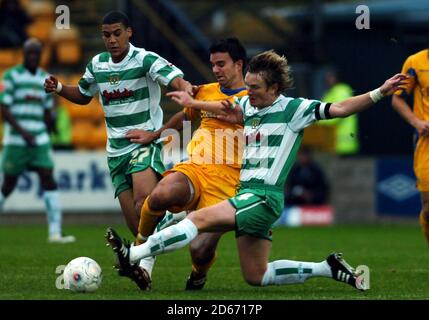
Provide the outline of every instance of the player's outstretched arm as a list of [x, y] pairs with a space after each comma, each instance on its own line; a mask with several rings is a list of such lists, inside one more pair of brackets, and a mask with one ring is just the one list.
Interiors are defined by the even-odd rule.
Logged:
[[401, 97], [397, 95], [392, 95], [392, 105], [395, 110], [399, 113], [401, 117], [417, 130], [420, 136], [429, 136], [429, 121], [425, 121], [417, 117], [414, 113], [411, 108], [406, 101]]
[[89, 103], [92, 99], [92, 97], [84, 96], [80, 91], [78, 86], [74, 86], [64, 85], [59, 82], [58, 79], [51, 75], [45, 79], [44, 88], [47, 93], [51, 93], [55, 92], [59, 95], [74, 103], [81, 105], [85, 105]]
[[332, 104], [329, 110], [330, 116], [334, 118], [341, 117], [341, 118], [346, 117], [352, 114], [363, 111], [383, 98], [383, 97], [391, 95], [397, 90], [402, 88], [406, 83], [407, 76], [403, 74], [397, 74], [385, 81], [385, 83], [380, 87], [370, 92], [360, 95], [349, 98], [341, 102]]
[[180, 91], [174, 91], [166, 94], [169, 97], [174, 101], [180, 105], [184, 107], [188, 107], [207, 111], [219, 115], [227, 115], [226, 108], [232, 108], [233, 104], [227, 100], [223, 101], [205, 101], [197, 100], [191, 97], [188, 92]]
[[177, 77], [171, 81], [170, 86], [173, 90], [180, 91], [184, 91], [191, 95], [192, 96], [194, 96], [194, 86], [188, 81], [180, 77]]

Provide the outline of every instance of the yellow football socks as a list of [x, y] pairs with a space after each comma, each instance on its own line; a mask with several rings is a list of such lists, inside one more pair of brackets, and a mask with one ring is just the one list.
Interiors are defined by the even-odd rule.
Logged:
[[136, 238], [135, 244], [138, 245], [144, 243], [149, 236], [153, 234], [155, 228], [159, 221], [165, 213], [165, 210], [161, 210], [157, 211], [153, 210], [149, 207], [149, 197], [147, 197], [142, 207], [141, 211], [140, 220], [138, 228], [138, 234]]

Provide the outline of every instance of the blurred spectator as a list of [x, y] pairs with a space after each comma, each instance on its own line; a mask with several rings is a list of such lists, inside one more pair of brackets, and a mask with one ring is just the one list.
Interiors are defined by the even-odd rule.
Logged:
[[28, 37], [26, 30], [27, 25], [31, 22], [31, 18], [24, 9], [20, 6], [20, 1], [16, 0], [0, 0], [0, 48], [20, 47]]
[[[346, 156], [355, 155], [359, 151], [358, 128], [358, 117], [356, 113], [346, 118], [338, 118], [326, 121], [321, 121], [318, 125], [324, 125], [335, 126], [335, 150], [337, 155]], [[327, 90], [321, 99], [321, 101], [334, 103], [335, 102], [339, 102], [353, 96], [353, 90], [348, 84], [339, 81], [338, 72], [333, 68], [329, 68], [326, 73], [325, 78], [325, 82]]]
[[45, 203], [48, 223], [48, 243], [68, 243], [76, 241], [74, 236], [63, 236], [62, 231], [62, 212], [57, 184], [53, 175], [54, 165], [50, 141], [48, 133], [52, 128], [52, 110], [54, 106], [53, 97], [45, 92], [43, 85], [48, 73], [39, 67], [42, 53], [42, 43], [34, 37], [26, 41], [23, 46], [24, 62], [7, 70], [3, 77], [4, 90], [1, 95], [0, 106], [1, 113], [5, 123], [5, 134], [3, 138], [2, 165], [3, 179], [0, 194], [0, 212], [6, 200], [16, 188], [20, 176], [27, 171], [35, 171], [39, 177], [40, 183], [43, 190], [43, 198]]
[[290, 171], [285, 187], [285, 205], [318, 205], [327, 203], [329, 191], [329, 187], [325, 176], [321, 168], [313, 159], [311, 151], [308, 147], [302, 146], [298, 152], [297, 161]]
[[55, 131], [51, 133], [51, 141], [55, 149], [72, 149], [72, 123], [69, 115], [67, 109], [61, 105], [56, 108]]

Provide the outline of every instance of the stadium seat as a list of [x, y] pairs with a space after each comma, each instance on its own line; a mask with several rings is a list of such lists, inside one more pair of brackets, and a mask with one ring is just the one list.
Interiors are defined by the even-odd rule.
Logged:
[[91, 121], [88, 120], [86, 121], [81, 120], [81, 121], [74, 122], [72, 128], [72, 143], [75, 149], [89, 149], [92, 147], [89, 143], [91, 135], [94, 133], [94, 127]]
[[49, 66], [51, 61], [52, 51], [51, 47], [49, 43], [48, 43], [43, 46], [43, 49], [41, 57], [40, 66], [45, 69], [47, 69]]
[[82, 55], [81, 51], [80, 36], [78, 31], [76, 27], [72, 26], [70, 29], [53, 29], [51, 35], [51, 39], [56, 49], [56, 57], [57, 61], [61, 64], [76, 64], [80, 62]]
[[87, 106], [78, 105], [71, 102], [63, 98], [61, 98], [61, 104], [63, 104], [66, 108], [68, 112], [73, 123], [80, 120], [85, 120], [92, 121], [91, 116], [91, 109]]
[[105, 149], [106, 145], [107, 138], [107, 134], [104, 122], [97, 125], [99, 126], [95, 126], [90, 130], [92, 130], [88, 138], [88, 144], [87, 144], [90, 149], [97, 149], [101, 150]]
[[27, 32], [30, 37], [35, 37], [44, 42], [48, 42], [51, 33], [51, 29], [54, 27], [55, 15], [55, 4], [51, 1], [30, 1], [26, 7], [26, 9], [29, 14], [33, 19], [33, 23], [28, 26]]
[[19, 49], [3, 49], [1, 50], [0, 51], [0, 68], [5, 69], [13, 66], [21, 62], [22, 60], [22, 51]]
[[29, 14], [33, 17], [42, 17], [49, 18], [53, 20], [54, 20], [55, 16], [55, 5], [53, 1], [45, 0], [40, 0], [36, 1], [32, 0], [34, 1], [28, 1], [28, 4], [26, 4], [26, 9]]
[[42, 18], [38, 18], [30, 25], [28, 26], [27, 31], [27, 32], [30, 37], [34, 37], [42, 41], [43, 42], [47, 42], [49, 39], [51, 33], [51, 29], [55, 26], [53, 20]]
[[82, 76], [84, 72], [83, 70], [82, 73], [73, 74], [68, 77], [68, 79], [67, 84], [72, 85], [77, 85]]
[[56, 49], [56, 58], [59, 64], [75, 64], [79, 62], [80, 62], [81, 57], [81, 53], [80, 46], [76, 41], [70, 41], [64, 42], [64, 41], [57, 44]]
[[104, 112], [102, 107], [97, 97], [94, 97], [91, 101], [88, 107], [91, 111], [91, 115], [90, 113], [91, 118], [96, 124], [103, 123], [104, 123]]

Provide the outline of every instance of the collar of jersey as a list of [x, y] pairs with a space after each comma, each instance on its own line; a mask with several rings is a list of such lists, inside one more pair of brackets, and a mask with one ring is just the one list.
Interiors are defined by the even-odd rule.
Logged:
[[262, 115], [268, 112], [268, 110], [269, 110], [280, 102], [284, 97], [281, 93], [279, 96], [270, 106], [260, 109], [257, 108], [252, 106], [256, 111], [254, 111], [254, 114]]
[[222, 87], [220, 87], [221, 92], [224, 93], [224, 94], [229, 96], [234, 95], [244, 90], [246, 90], [246, 88], [245, 87], [236, 89], [229, 89]]
[[111, 58], [111, 56], [109, 53], [110, 57], [110, 60], [112, 64], [112, 65], [119, 66], [120, 66], [125, 63], [129, 60], [135, 48], [130, 42], [129, 45], [129, 50], [127, 54], [120, 62], [116, 63], [115, 64]]

